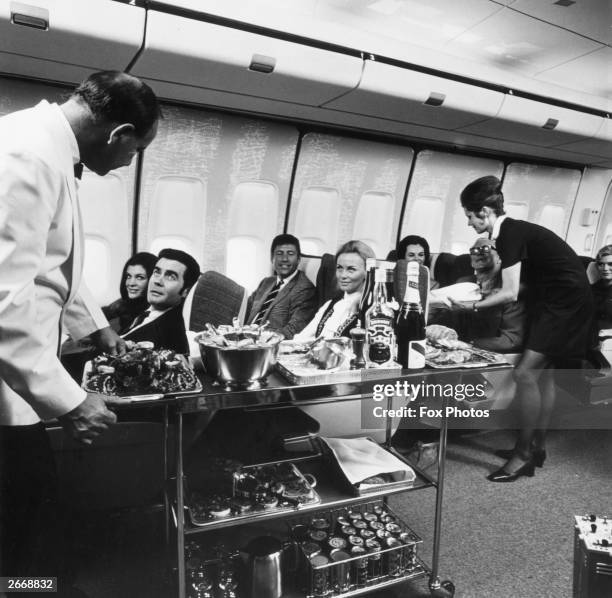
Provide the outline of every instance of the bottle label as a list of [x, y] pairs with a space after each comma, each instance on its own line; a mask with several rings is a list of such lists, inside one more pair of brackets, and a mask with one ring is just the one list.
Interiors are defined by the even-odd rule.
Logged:
[[372, 318], [368, 330], [368, 357], [370, 362], [379, 365], [386, 363], [392, 360], [395, 341], [391, 318]]
[[419, 369], [425, 367], [425, 340], [414, 340], [408, 342], [408, 354], [407, 367], [410, 369]]

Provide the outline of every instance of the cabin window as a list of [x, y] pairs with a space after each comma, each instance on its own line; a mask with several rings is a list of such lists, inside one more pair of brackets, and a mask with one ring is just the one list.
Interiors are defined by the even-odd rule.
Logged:
[[565, 234], [566, 211], [563, 207], [554, 205], [546, 205], [542, 210], [538, 219], [537, 224], [546, 227], [558, 235], [564, 238]]
[[389, 248], [390, 232], [394, 227], [395, 200], [391, 194], [373, 191], [368, 191], [360, 198], [355, 217], [352, 238], [363, 241], [371, 246], [377, 256], [384, 258]]
[[525, 203], [504, 201], [504, 208], [507, 215], [512, 218], [516, 219], [527, 220], [529, 215], [529, 206]]
[[[235, 281], [243, 286], [251, 293], [256, 288], [261, 279], [260, 273], [261, 271], [258, 257], [264, 254], [269, 249], [269, 243], [265, 243], [262, 239], [244, 236], [236, 236], [228, 240], [226, 254], [227, 258], [226, 267], [227, 275]], [[270, 262], [268, 258], [268, 271]]]
[[131, 252], [131, 199], [128, 193], [128, 186], [132, 181], [134, 166], [115, 171], [103, 177], [98, 176], [88, 171], [84, 172], [79, 188], [79, 198], [82, 215], [84, 233], [86, 240], [86, 248], [84, 257], [85, 279], [90, 290], [98, 302], [103, 305], [109, 303], [118, 297], [121, 272], [125, 263]]
[[[427, 240], [431, 247], [440, 247], [442, 231], [440, 224], [444, 218], [445, 208], [442, 200], [438, 197], [418, 197], [411, 206], [410, 212], [404, 220], [409, 224], [409, 230], [420, 232], [411, 234], [417, 234]], [[401, 260], [405, 256], [396, 256]]]
[[423, 236], [428, 242], [432, 253], [442, 252], [465, 253], [477, 235], [467, 224], [467, 220], [459, 199], [462, 189], [473, 180], [486, 175], [502, 176], [503, 164], [500, 160], [475, 157], [429, 150], [425, 150], [418, 153], [409, 191], [401, 229], [400, 238], [413, 234]]
[[[108, 240], [100, 237], [86, 235], [85, 238], [83, 274], [83, 278], [88, 288], [94, 297], [102, 304], [106, 304], [119, 297], [120, 277], [120, 272], [117, 276], [115, 281], [111, 275], [111, 253], [112, 245]], [[111, 299], [108, 295], [112, 295]], [[109, 289], [109, 284], [112, 290]]]
[[509, 206], [516, 204], [527, 207], [522, 209], [522, 214], [515, 217], [537, 223], [551, 230], [564, 239], [566, 236], [572, 207], [576, 198], [581, 176], [580, 170], [557, 167], [514, 162], [508, 165], [503, 184], [503, 190], [505, 201]]
[[413, 152], [411, 148], [372, 141], [318, 133], [307, 133], [303, 138], [296, 171], [288, 223], [288, 230], [300, 238], [304, 252], [320, 256], [324, 253], [335, 253], [339, 245], [355, 238], [370, 244], [378, 257], [383, 259], [394, 244], [401, 206], [412, 162]]
[[205, 241], [204, 226], [206, 211], [207, 192], [204, 182], [198, 178], [181, 176], [163, 176], [156, 179], [152, 202], [149, 208], [148, 229], [150, 242], [149, 247], [151, 252], [158, 253], [161, 248], [168, 247], [184, 250], [191, 254], [197, 259], [202, 255]]
[[254, 289], [264, 273], [270, 273], [270, 255], [269, 248], [272, 240], [278, 233], [276, 220], [270, 216], [275, 216], [279, 209], [279, 192], [276, 184], [263, 181], [246, 181], [238, 184], [234, 189], [229, 212], [228, 236], [226, 256], [226, 272], [229, 277], [250, 290]]
[[334, 253], [338, 242], [338, 232], [337, 228], [340, 209], [340, 195], [337, 189], [329, 187], [314, 186], [305, 188], [300, 196], [297, 211], [294, 233], [300, 241], [303, 252], [312, 255], [320, 255], [326, 252]]

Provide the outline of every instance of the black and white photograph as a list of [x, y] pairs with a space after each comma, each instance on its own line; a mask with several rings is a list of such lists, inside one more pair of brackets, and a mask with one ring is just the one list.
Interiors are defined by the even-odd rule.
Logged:
[[596, 0], [0, 0], [0, 598], [45, 593], [67, 598], [610, 598], [612, 591], [612, 2]]

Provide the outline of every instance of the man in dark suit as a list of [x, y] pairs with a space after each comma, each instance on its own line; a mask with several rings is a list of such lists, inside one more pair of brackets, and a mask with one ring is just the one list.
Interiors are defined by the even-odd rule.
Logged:
[[288, 234], [280, 234], [273, 239], [271, 247], [271, 258], [275, 276], [264, 278], [249, 299], [247, 309], [247, 324], [262, 324], [269, 320], [269, 328], [283, 334], [286, 339], [290, 339], [304, 328], [314, 315], [316, 310], [316, 294], [314, 285], [309, 281], [305, 274], [297, 269], [301, 259], [300, 242], [295, 236]]
[[122, 331], [122, 336], [125, 340], [154, 342], [154, 349], [169, 349], [184, 354], [189, 354], [189, 349], [182, 312], [183, 300], [200, 275], [199, 267], [195, 259], [184, 251], [166, 248], [159, 253], [158, 259], [148, 285], [147, 298], [150, 308], [137, 316], [128, 329]]

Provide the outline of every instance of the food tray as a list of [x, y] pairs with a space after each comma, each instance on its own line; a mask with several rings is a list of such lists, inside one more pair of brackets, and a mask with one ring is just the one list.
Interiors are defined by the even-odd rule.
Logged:
[[305, 365], [304, 360], [304, 355], [285, 354], [278, 357], [276, 365], [277, 370], [281, 375], [294, 384], [300, 385], [313, 384], [322, 384], [354, 382], [360, 381], [364, 379], [376, 378], [377, 374], [381, 375], [388, 375], [401, 374], [401, 368], [399, 365], [387, 368], [358, 369], [350, 370], [336, 370], [338, 369], [324, 370], [318, 369], [315, 365], [309, 366]]
[[459, 351], [464, 351], [471, 354], [470, 359], [459, 363], [454, 362], [444, 363], [439, 363], [438, 360], [446, 354], [452, 353], [455, 351], [442, 348], [439, 349], [439, 353], [436, 353], [431, 356], [426, 356], [425, 362], [427, 366], [436, 369], [473, 368], [485, 367], [493, 365], [509, 364], [504, 355], [497, 353], [471, 347], [462, 347]]
[[[232, 495], [217, 492], [217, 489], [205, 492], [187, 490], [187, 507], [192, 524], [199, 527], [210, 525], [226, 520], [236, 520], [252, 518], [260, 515], [291, 511], [321, 502], [320, 497], [314, 489], [315, 479], [309, 481], [293, 463], [281, 462], [264, 465], [240, 467], [233, 475], [233, 488]], [[244, 480], [256, 481], [257, 485], [247, 487]]]
[[82, 388], [88, 392], [95, 392], [116, 397], [134, 400], [151, 400], [160, 399], [167, 395], [177, 396], [202, 391], [202, 385], [196, 375], [187, 358], [180, 354], [175, 355], [181, 361], [182, 365], [181, 370], [187, 379], [186, 383], [172, 387], [164, 387], [163, 384], [143, 389], [135, 394], [133, 391], [118, 391], [117, 386], [112, 374], [93, 374], [93, 365], [92, 361], [86, 362], [84, 369], [82, 383]]
[[[424, 575], [429, 572], [417, 555], [417, 546], [423, 540], [411, 529], [381, 500], [347, 507], [292, 518], [289, 522], [290, 535], [300, 546], [298, 584], [307, 597], [332, 595], [340, 596], [363, 592], [364, 588], [375, 589]], [[366, 552], [354, 551], [355, 546], [360, 546]]]

